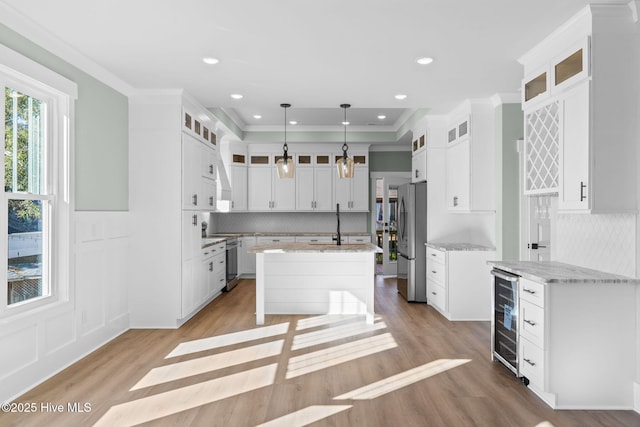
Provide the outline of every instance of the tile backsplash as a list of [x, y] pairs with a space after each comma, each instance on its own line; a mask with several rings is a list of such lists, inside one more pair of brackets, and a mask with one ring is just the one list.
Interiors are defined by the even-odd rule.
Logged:
[[557, 261], [626, 276], [635, 277], [636, 273], [635, 265], [636, 261], [636, 216], [632, 214], [614, 214], [600, 215], [578, 214], [558, 214], [556, 226], [555, 253]]
[[[210, 233], [219, 232], [335, 232], [337, 223], [335, 213], [326, 212], [322, 213], [310, 212], [270, 212], [262, 213], [248, 212], [246, 213], [226, 213], [212, 214]], [[341, 232], [367, 232], [367, 213], [340, 212], [340, 219]]]

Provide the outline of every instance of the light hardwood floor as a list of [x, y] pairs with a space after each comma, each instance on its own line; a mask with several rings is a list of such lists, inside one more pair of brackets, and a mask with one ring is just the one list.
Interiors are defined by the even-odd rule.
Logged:
[[[363, 318], [320, 316], [266, 316], [266, 324], [260, 328], [255, 325], [255, 281], [243, 279], [236, 288], [218, 298], [178, 330], [130, 330], [80, 361], [21, 397], [18, 401], [64, 405], [63, 413], [0, 414], [0, 426], [118, 426], [123, 425], [184, 426], [294, 426], [303, 425], [328, 426], [640, 426], [640, 415], [632, 411], [554, 411], [541, 401], [501, 365], [490, 360], [490, 324], [486, 322], [449, 322], [428, 305], [404, 302], [395, 290], [395, 279], [378, 276], [376, 280], [376, 324], [366, 325]], [[90, 404], [91, 412], [69, 413], [68, 403]]]

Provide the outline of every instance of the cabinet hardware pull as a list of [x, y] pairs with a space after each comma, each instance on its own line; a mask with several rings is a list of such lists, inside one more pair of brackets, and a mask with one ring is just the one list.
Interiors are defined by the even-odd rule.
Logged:
[[434, 253], [432, 253], [431, 256], [436, 257], [434, 256], [438, 256]]
[[213, 271], [213, 262], [210, 262], [209, 265], [209, 271]]
[[432, 269], [432, 273], [435, 274], [438, 272], [434, 270], [433, 271]]
[[532, 326], [535, 326], [536, 324], [537, 323], [530, 320], [526, 320], [525, 318], [524, 322]]
[[532, 366], [535, 366], [535, 363], [530, 360], [531, 359], [524, 358], [523, 360]]
[[417, 168], [415, 171], [415, 178], [418, 178], [419, 176], [419, 171]]
[[431, 291], [432, 295], [437, 295], [437, 293], [433, 291], [432, 292]]
[[197, 205], [197, 194], [194, 194], [192, 197], [192, 203], [193, 205]]
[[534, 294], [536, 294], [536, 292], [532, 290], [527, 288], [523, 288], [523, 291], [533, 295]]
[[213, 166], [211, 163], [209, 166], [209, 174], [213, 175], [214, 171], [213, 173]]
[[582, 180], [580, 183], [580, 200], [581, 202], [585, 200], [587, 197], [584, 193], [585, 188], [586, 190], [586, 185]]
[[210, 197], [209, 198], [209, 205], [212, 206], [214, 205], [213, 200], [213, 196], [212, 196]]
[[453, 198], [453, 206], [456, 207], [458, 206], [458, 198], [459, 197], [455, 196]]
[[195, 226], [197, 226], [197, 215], [194, 214], [192, 217], [192, 224]]

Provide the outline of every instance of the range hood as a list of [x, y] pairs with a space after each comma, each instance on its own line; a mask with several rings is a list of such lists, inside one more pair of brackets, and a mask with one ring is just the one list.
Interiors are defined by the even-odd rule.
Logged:
[[222, 160], [221, 156], [218, 157], [217, 172], [218, 175], [217, 180], [217, 211], [227, 212], [230, 210], [231, 196], [231, 187], [229, 177], [224, 163]]

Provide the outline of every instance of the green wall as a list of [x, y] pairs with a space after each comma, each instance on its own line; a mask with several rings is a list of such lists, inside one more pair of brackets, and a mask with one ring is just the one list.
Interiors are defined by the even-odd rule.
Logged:
[[495, 110], [496, 160], [496, 247], [498, 259], [509, 260], [519, 260], [519, 170], [517, 146], [517, 140], [524, 138], [523, 115], [520, 104], [502, 104]]
[[128, 101], [126, 96], [118, 92], [18, 34], [0, 23], [0, 43], [12, 49], [74, 82], [78, 85], [78, 98], [75, 105], [75, 209], [85, 211], [128, 211]]
[[370, 159], [369, 167], [371, 172], [411, 172], [412, 168], [412, 160], [411, 151], [407, 150], [408, 151], [371, 151], [369, 154]]

